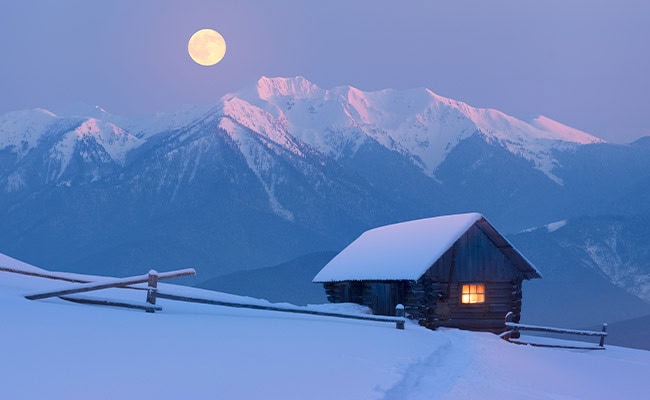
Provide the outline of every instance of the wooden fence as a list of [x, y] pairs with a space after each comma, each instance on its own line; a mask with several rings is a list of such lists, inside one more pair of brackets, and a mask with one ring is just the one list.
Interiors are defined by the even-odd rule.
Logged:
[[[203, 297], [176, 294], [158, 289], [158, 280], [169, 279], [182, 276], [193, 275], [197, 272], [193, 269], [180, 270], [161, 273], [151, 270], [148, 274], [134, 277], [105, 279], [98, 282], [88, 282], [56, 290], [26, 295], [25, 298], [32, 300], [44, 299], [54, 297], [73, 302], [86, 304], [103, 305], [145, 310], [150, 313], [163, 310], [160, 306], [156, 306], [156, 299], [161, 298], [170, 300], [239, 308], [281, 312], [370, 321], [395, 323], [397, 329], [405, 329], [404, 307], [400, 304], [396, 308], [396, 317], [350, 314], [320, 311], [294, 307], [285, 307], [274, 305], [259, 305], [240, 302], [215, 300]], [[147, 282], [146, 295], [146, 303], [138, 303], [130, 301], [120, 301], [81, 296], [77, 294], [111, 288], [133, 288], [132, 285]]]
[[[147, 299], [149, 301], [150, 293], [155, 290], [158, 280], [167, 279], [184, 276], [195, 275], [196, 271], [192, 268], [160, 273], [154, 270], [145, 275], [123, 278], [115, 278], [103, 279], [98, 282], [88, 282], [51, 291], [37, 293], [24, 296], [30, 300], [34, 300], [58, 297], [64, 300], [83, 304], [106, 305], [110, 306], [144, 310], [148, 312], [153, 312], [162, 310], [162, 308], [155, 305], [155, 302], [140, 303], [128, 301], [102, 299], [83, 296], [77, 294], [111, 288], [129, 288], [133, 289], [132, 285], [148, 282]], [[60, 277], [41, 276], [53, 279], [59, 279]]]
[[161, 273], [151, 270], [148, 274], [144, 275], [124, 278], [115, 278], [73, 286], [69, 288], [46, 292], [41, 292], [34, 294], [24, 296], [30, 300], [35, 300], [47, 298], [99, 290], [109, 288], [125, 287], [130, 285], [148, 282], [155, 279], [155, 282], [162, 279], [169, 279], [177, 277], [192, 275], [196, 274], [195, 269], [187, 269]]
[[[561, 328], [540, 326], [521, 324], [512, 322], [512, 314], [510, 311], [506, 316], [505, 327], [510, 329], [499, 336], [513, 343], [530, 345], [544, 347], [551, 347], [575, 349], [583, 349], [596, 350], [605, 349], [604, 345], [605, 338], [607, 335], [607, 324], [604, 323], [600, 332], [596, 331], [578, 330]], [[535, 343], [516, 341], [512, 340], [513, 335], [517, 337], [520, 331], [531, 331], [562, 334], [587, 336], [594, 337], [600, 337], [598, 347], [592, 346], [581, 346], [559, 345]]]

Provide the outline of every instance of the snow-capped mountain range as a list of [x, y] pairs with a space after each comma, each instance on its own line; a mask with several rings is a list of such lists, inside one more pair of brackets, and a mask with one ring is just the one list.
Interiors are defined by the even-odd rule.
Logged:
[[581, 215], [647, 215], [650, 198], [650, 146], [648, 140], [617, 146], [543, 116], [526, 123], [496, 110], [478, 108], [437, 95], [429, 89], [362, 91], [349, 86], [323, 89], [304, 78], [264, 78], [207, 106], [187, 106], [175, 112], [136, 117], [116, 116], [99, 107], [76, 106], [59, 110], [27, 110], [0, 114], [0, 251], [52, 269], [120, 275], [156, 267], [194, 266], [206, 279], [230, 272], [278, 264], [309, 252], [339, 250], [366, 229], [393, 222], [458, 212], [479, 211], [505, 234]]
[[[542, 116], [527, 123], [496, 110], [474, 108], [462, 102], [442, 97], [427, 89], [399, 91], [389, 89], [375, 92], [364, 92], [349, 86], [325, 90], [303, 78], [262, 78], [252, 87], [223, 97], [216, 107], [187, 107], [174, 113], [132, 118], [126, 118], [109, 114], [99, 106], [82, 110], [67, 109], [60, 115], [41, 109], [8, 113], [0, 117], [0, 148], [16, 154], [19, 161], [38, 145], [49, 144], [49, 157], [53, 164], [47, 181], [60, 179], [74, 154], [80, 154], [86, 162], [124, 164], [127, 154], [158, 134], [180, 129], [204, 118], [218, 118], [218, 124], [239, 146], [244, 156], [252, 150], [242, 138], [242, 129], [254, 133], [255, 138], [271, 142], [300, 157], [304, 157], [302, 150], [305, 146], [334, 159], [353, 155], [366, 141], [372, 141], [391, 151], [404, 155], [426, 175], [435, 178], [437, 168], [460, 142], [476, 134], [490, 142], [499, 144], [513, 154], [532, 162], [536, 168], [558, 184], [562, 183], [553, 170], [560, 165], [552, 152], [557, 149], [564, 150], [578, 145], [604, 142], [595, 137]], [[4, 190], [16, 190], [20, 176], [15, 176]], [[265, 165], [257, 165], [249, 158], [249, 166], [256, 171]], [[89, 151], [88, 146], [93, 146], [95, 151]]]
[[389, 150], [405, 155], [427, 175], [433, 177], [437, 168], [458, 143], [477, 133], [487, 140], [501, 144], [512, 153], [533, 162], [535, 167], [557, 182], [562, 183], [552, 172], [557, 163], [552, 154], [554, 148], [566, 149], [576, 144], [598, 143], [602, 140], [542, 116], [529, 123], [524, 122], [496, 110], [474, 108], [462, 102], [442, 97], [427, 89], [417, 89], [402, 91], [388, 89], [374, 92], [366, 92], [347, 86], [326, 90], [320, 88], [302, 77], [287, 79], [262, 77], [255, 87], [223, 98], [223, 113], [234, 121], [286, 147], [294, 138], [331, 157], [338, 158], [346, 151], [355, 152], [365, 141], [372, 140]]

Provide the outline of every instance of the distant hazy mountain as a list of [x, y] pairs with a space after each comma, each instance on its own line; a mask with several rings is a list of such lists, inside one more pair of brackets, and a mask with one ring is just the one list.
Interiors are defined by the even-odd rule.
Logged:
[[528, 257], [544, 273], [544, 279], [527, 283], [524, 309], [535, 322], [546, 323], [561, 321], [574, 326], [584, 326], [601, 322], [619, 321], [650, 314], [650, 218], [646, 216], [629, 217], [586, 217], [557, 222], [509, 236], [514, 245]]
[[314, 253], [296, 258], [276, 266], [271, 266], [253, 270], [241, 271], [216, 277], [196, 285], [199, 287], [223, 292], [248, 296], [265, 299], [274, 302], [287, 302], [300, 305], [327, 303], [327, 297], [322, 285], [313, 284], [312, 279], [338, 252], [331, 252]]
[[[279, 264], [309, 253], [339, 250], [368, 228], [394, 222], [449, 213], [480, 211], [504, 234], [554, 221], [583, 216], [648, 214], [650, 194], [650, 146], [647, 139], [624, 145], [614, 145], [542, 116], [527, 123], [496, 110], [479, 109], [423, 89], [364, 92], [351, 87], [322, 89], [303, 78], [263, 78], [249, 87], [225, 96], [210, 107], [188, 106], [177, 112], [132, 118], [113, 115], [98, 107], [74, 107], [58, 111], [28, 110], [0, 115], [0, 248], [2, 252], [50, 269], [119, 275], [183, 266], [198, 268], [202, 281], [233, 272]], [[618, 275], [602, 273], [602, 284], [609, 288]], [[537, 252], [521, 235], [525, 254]], [[616, 286], [621, 296], [633, 296]]]
[[[639, 348], [641, 349], [650, 350], [650, 315], [643, 317], [635, 318], [610, 324], [607, 328], [608, 336], [606, 343], [627, 347]], [[600, 329], [600, 327], [593, 326], [592, 329]]]

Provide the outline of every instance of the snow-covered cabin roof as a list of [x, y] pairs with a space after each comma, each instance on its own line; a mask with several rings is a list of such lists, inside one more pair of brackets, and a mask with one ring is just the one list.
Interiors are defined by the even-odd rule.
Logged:
[[540, 272], [523, 256], [478, 213], [467, 213], [415, 220], [375, 228], [365, 232], [330, 261], [313, 279], [314, 283], [361, 280], [417, 280], [466, 232], [477, 223], [479, 227], [501, 251], [528, 279], [541, 277]]

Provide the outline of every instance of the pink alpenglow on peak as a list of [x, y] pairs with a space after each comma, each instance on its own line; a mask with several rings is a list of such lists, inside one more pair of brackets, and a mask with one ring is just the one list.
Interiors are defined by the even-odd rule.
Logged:
[[553, 134], [556, 138], [561, 140], [583, 144], [598, 143], [605, 143], [605, 141], [580, 130], [567, 126], [557, 121], [551, 119], [542, 115], [530, 121], [530, 125], [531, 125], [545, 132]]
[[257, 92], [260, 99], [268, 100], [272, 98], [289, 96], [303, 98], [322, 96], [323, 90], [305, 78], [300, 76], [292, 78], [270, 78], [262, 76], [257, 83]]
[[[559, 185], [564, 183], [553, 171], [561, 164], [554, 157], [554, 149], [563, 149], [580, 145], [601, 142], [598, 138], [543, 117], [528, 123], [494, 109], [476, 108], [460, 101], [443, 97], [426, 88], [403, 90], [388, 89], [366, 92], [350, 86], [340, 86], [324, 90], [302, 76], [291, 78], [275, 78], [263, 77], [246, 89], [224, 96], [221, 101], [242, 100], [243, 106], [226, 110], [226, 115], [235, 121], [263, 135], [280, 127], [287, 134], [319, 151], [337, 158], [343, 149], [357, 151], [365, 142], [374, 143], [407, 156], [428, 176], [435, 177], [437, 169], [456, 145], [474, 135], [479, 135], [489, 142], [499, 144], [512, 153], [533, 162], [535, 167]], [[261, 110], [267, 116], [257, 130], [247, 119], [259, 114]]]
[[110, 123], [100, 121], [94, 118], [89, 118], [86, 120], [74, 130], [77, 136], [82, 137], [88, 135], [99, 135], [107, 128], [117, 135], [121, 135], [126, 133], [122, 129]]
[[126, 152], [142, 144], [143, 140], [132, 135], [123, 129], [112, 123], [92, 118], [88, 118], [79, 125], [73, 132], [79, 139], [88, 136], [94, 137], [99, 143], [103, 145], [106, 151], [110, 154], [113, 159], [122, 160], [125, 156]]

